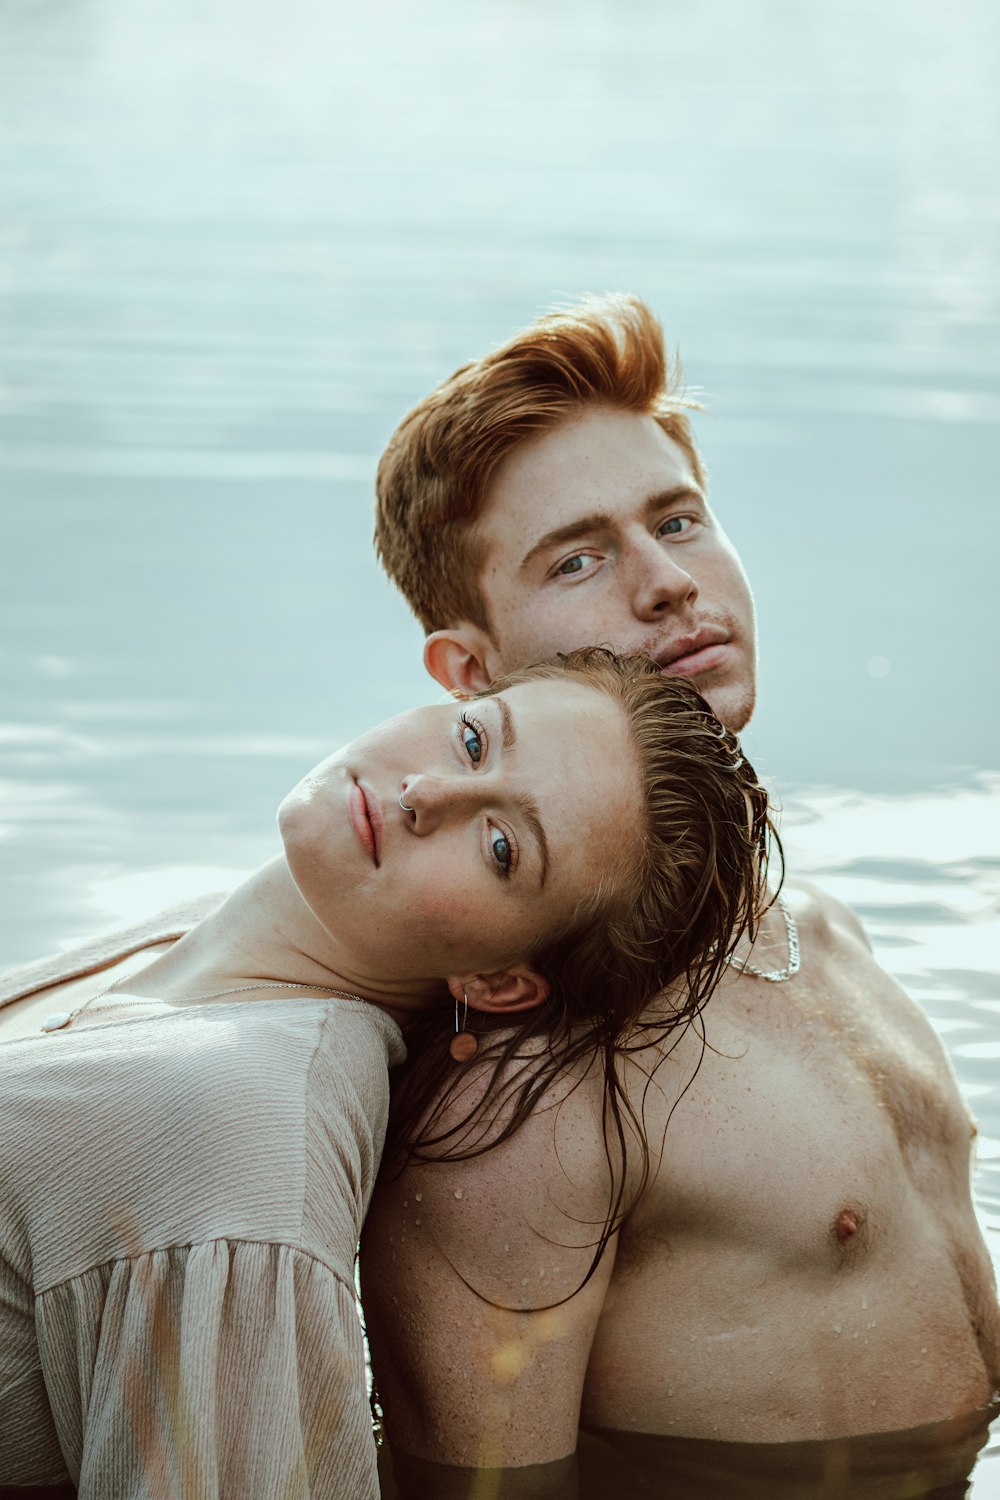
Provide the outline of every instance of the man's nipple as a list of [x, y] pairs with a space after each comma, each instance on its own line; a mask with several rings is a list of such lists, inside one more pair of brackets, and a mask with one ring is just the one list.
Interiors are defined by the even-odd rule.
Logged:
[[848, 1246], [859, 1233], [862, 1221], [860, 1214], [856, 1209], [845, 1208], [838, 1215], [834, 1224], [834, 1235], [841, 1246]]

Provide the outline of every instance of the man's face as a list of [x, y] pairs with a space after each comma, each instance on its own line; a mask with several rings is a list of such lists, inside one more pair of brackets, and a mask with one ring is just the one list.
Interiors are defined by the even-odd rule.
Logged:
[[489, 489], [478, 526], [485, 545], [482, 585], [493, 626], [491, 638], [483, 637], [482, 658], [490, 678], [553, 654], [587, 645], [606, 645], [619, 652], [644, 651], [660, 661], [665, 671], [691, 677], [726, 725], [739, 731], [748, 720], [754, 706], [756, 657], [753, 600], [737, 555], [709, 509], [685, 453], [650, 416], [593, 407], [550, 432], [515, 449], [502, 464]]

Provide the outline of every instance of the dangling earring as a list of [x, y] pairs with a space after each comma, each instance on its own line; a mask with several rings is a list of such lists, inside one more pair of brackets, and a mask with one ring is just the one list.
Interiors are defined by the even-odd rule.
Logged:
[[463, 989], [464, 1008], [461, 1028], [459, 1022], [459, 1001], [455, 999], [455, 1033], [449, 1045], [449, 1052], [453, 1060], [460, 1063], [468, 1062], [475, 1056], [478, 1049], [477, 1037], [466, 1029], [468, 1014], [468, 998]]

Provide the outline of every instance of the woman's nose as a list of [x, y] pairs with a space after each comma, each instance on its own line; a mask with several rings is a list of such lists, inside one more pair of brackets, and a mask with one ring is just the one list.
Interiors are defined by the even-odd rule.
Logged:
[[404, 814], [411, 822], [415, 833], [429, 833], [449, 817], [468, 811], [474, 802], [481, 800], [481, 790], [471, 784], [468, 777], [443, 777], [426, 772], [404, 776], [400, 796]]

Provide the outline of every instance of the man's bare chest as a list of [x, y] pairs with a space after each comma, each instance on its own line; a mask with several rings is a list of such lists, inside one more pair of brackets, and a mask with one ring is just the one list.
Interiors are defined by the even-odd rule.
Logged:
[[970, 1119], [937, 1039], [914, 1004], [873, 964], [846, 968], [834, 985], [825, 978], [781, 987], [742, 982], [727, 989], [721, 1006], [705, 1015], [705, 1044], [699, 1060], [687, 1050], [666, 1060], [647, 1099], [647, 1132], [655, 1175], [622, 1240], [623, 1260], [639, 1239], [667, 1240], [676, 1245], [689, 1236], [722, 1248], [729, 1240], [790, 1265], [864, 1251], [893, 1233], [905, 1233], [908, 1218], [924, 1204], [938, 1205], [967, 1196]]

